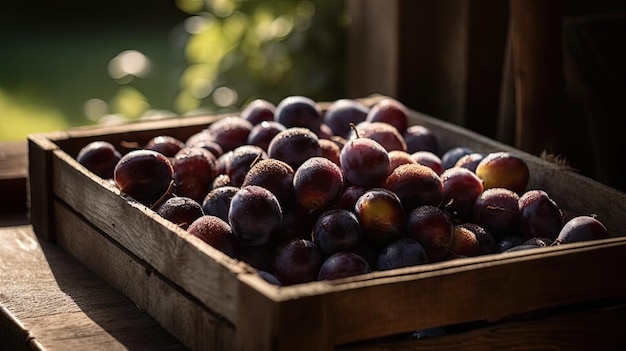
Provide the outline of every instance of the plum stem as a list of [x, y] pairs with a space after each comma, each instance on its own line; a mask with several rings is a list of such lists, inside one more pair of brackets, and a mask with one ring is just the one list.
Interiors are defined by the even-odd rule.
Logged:
[[352, 129], [355, 134], [356, 138], [360, 138], [360, 136], [357, 128], [355, 124], [354, 123], [350, 123], [349, 125], [351, 130]]
[[154, 203], [152, 205], [149, 209], [155, 210], [165, 201], [171, 196], [177, 196], [173, 194], [174, 182], [175, 181], [170, 181], [168, 188], [164, 194]]

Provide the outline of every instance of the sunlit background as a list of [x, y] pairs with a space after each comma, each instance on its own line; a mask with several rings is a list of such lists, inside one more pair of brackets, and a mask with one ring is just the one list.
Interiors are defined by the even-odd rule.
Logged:
[[6, 3], [0, 5], [0, 141], [24, 139], [29, 133], [66, 129], [70, 127], [168, 116], [193, 115], [239, 109], [253, 98], [263, 98], [276, 103], [287, 95], [305, 95], [317, 100], [331, 101], [344, 95], [346, 81], [346, 33], [349, 20], [343, 1], [329, 0], [305, 1], [171, 0], [171, 3], [142, 0], [113, 1], [99, 4], [106, 7], [92, 9], [93, 3], [68, 0], [51, 3], [39, 2], [26, 4]]

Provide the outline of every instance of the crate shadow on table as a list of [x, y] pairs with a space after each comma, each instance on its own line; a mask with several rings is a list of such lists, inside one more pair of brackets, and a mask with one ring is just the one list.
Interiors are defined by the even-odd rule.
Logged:
[[66, 253], [62, 248], [42, 238], [38, 238], [41, 249], [61, 291], [65, 293], [88, 319], [94, 322], [96, 326], [87, 325], [83, 317], [78, 315], [75, 321], [67, 320], [67, 326], [74, 324], [76, 338], [92, 338], [94, 333], [99, 333], [103, 331], [102, 336], [93, 339], [106, 343], [111, 342], [109, 336], [113, 338], [128, 350], [186, 350], [182, 343], [160, 326], [154, 319], [140, 311], [134, 303], [125, 296], [114, 289], [82, 264], [75, 258]]

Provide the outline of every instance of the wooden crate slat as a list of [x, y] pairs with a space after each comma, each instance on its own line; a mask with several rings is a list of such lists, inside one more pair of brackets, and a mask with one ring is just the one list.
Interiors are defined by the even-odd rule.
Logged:
[[192, 349], [209, 349], [232, 350], [234, 342], [234, 327], [228, 321], [222, 320], [209, 312], [201, 303], [172, 286], [170, 281], [158, 274], [154, 273], [146, 263], [135, 260], [103, 234], [84, 221], [80, 216], [59, 201], [55, 201], [54, 205], [58, 218], [56, 232], [58, 245], [78, 259], [87, 267], [136, 303], [138, 307], [156, 319], [158, 323], [168, 330]]
[[[275, 293], [274, 298], [280, 300], [274, 334], [280, 349], [290, 349], [297, 346], [300, 340], [316, 336], [310, 350], [420, 329], [483, 320], [496, 321], [507, 316], [549, 307], [585, 301], [626, 296], [626, 282], [614, 276], [616, 259], [626, 254], [626, 238], [619, 238], [596, 242], [593, 246], [573, 244], [569, 247], [537, 249], [531, 254], [521, 252], [497, 255], [499, 259], [493, 260], [483, 257], [471, 265], [471, 259], [422, 267], [423, 273], [400, 275], [391, 274], [380, 279], [363, 280], [342, 285], [327, 285], [322, 282], [314, 282], [301, 287], [284, 288], [295, 293], [290, 298], [288, 290]], [[241, 276], [242, 283], [255, 285], [254, 280]]]
[[416, 340], [372, 341], [337, 347], [336, 351], [380, 351], [385, 350], [406, 351], [410, 350], [433, 351], [488, 350], [510, 351], [523, 350], [562, 350], [575, 351], [620, 350], [626, 348], [626, 338], [623, 333], [626, 322], [626, 305], [622, 304], [614, 306], [597, 308], [578, 309], [560, 314], [551, 314], [531, 319], [526, 319], [496, 324], [463, 332], [448, 334], [441, 337], [433, 337]]
[[237, 306], [233, 301], [237, 300], [236, 274], [248, 268], [244, 265], [238, 264], [223, 253], [213, 248], [167, 221], [164, 220], [143, 205], [126, 199], [115, 188], [99, 178], [92, 175], [85, 176], [84, 168], [62, 150], [54, 151], [53, 164], [54, 194], [74, 209], [88, 221], [100, 229], [135, 255], [149, 264], [157, 271], [196, 297], [217, 313], [236, 324]]

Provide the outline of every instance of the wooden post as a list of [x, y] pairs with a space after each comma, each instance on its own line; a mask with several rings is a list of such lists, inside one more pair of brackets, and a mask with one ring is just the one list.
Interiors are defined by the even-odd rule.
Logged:
[[544, 151], [558, 155], [563, 151], [564, 137], [568, 120], [562, 109], [564, 87], [561, 39], [561, 2], [537, 0], [510, 0], [511, 37], [511, 59], [514, 79], [516, 115], [515, 147], [539, 156]]

